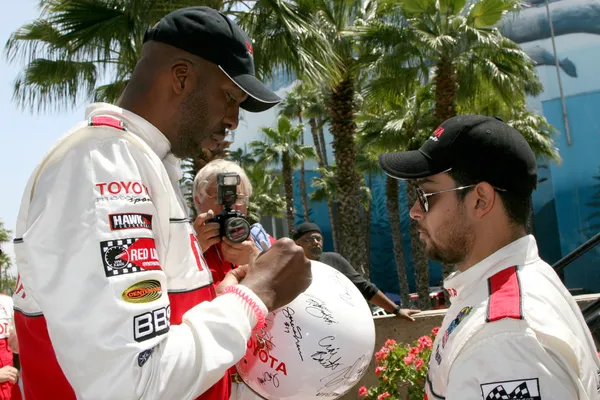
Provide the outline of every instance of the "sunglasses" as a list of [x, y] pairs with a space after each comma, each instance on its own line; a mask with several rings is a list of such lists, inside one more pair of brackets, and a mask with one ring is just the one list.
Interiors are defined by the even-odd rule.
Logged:
[[429, 205], [428, 198], [434, 195], [449, 192], [457, 191], [467, 189], [476, 186], [476, 184], [472, 184], [474, 185], [463, 186], [455, 188], [429, 193], [424, 192], [421, 188], [416, 188], [417, 197], [418, 199], [421, 210], [426, 213], [429, 211]]
[[[477, 184], [471, 184], [473, 185], [462, 186], [450, 189], [429, 193], [424, 192], [422, 189], [417, 187], [416, 190], [417, 196], [421, 210], [426, 213], [429, 211], [429, 205], [428, 198], [431, 196], [443, 193], [457, 191], [466, 189], [477, 186]], [[493, 187], [495, 191], [500, 191], [504, 192], [507, 190]]]

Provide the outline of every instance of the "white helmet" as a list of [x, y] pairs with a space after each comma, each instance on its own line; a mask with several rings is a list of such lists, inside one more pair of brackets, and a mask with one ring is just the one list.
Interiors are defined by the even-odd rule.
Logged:
[[248, 343], [247, 353], [237, 365], [238, 373], [246, 384], [259, 395], [267, 399], [305, 400], [314, 399], [337, 399], [351, 389], [364, 374], [372, 358], [375, 342], [375, 331], [373, 319], [369, 306], [359, 291], [348, 278], [336, 270], [320, 262], [312, 261], [312, 283], [307, 290], [288, 305], [268, 314], [266, 327], [256, 336], [261, 337], [266, 347], [257, 350], [257, 337], [253, 336]]

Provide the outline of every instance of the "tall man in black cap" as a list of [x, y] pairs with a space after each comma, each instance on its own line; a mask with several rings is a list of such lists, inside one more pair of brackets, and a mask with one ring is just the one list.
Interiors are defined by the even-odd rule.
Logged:
[[317, 224], [309, 222], [305, 222], [298, 225], [293, 233], [293, 238], [297, 244], [303, 248], [306, 257], [312, 260], [319, 261], [332, 267], [346, 276], [359, 290], [366, 300], [399, 317], [407, 320], [414, 321], [412, 315], [420, 312], [420, 310], [403, 309], [392, 301], [371, 282], [367, 280], [359, 273], [354, 268], [344, 257], [337, 253], [333, 252], [323, 252], [323, 241], [322, 232]]
[[15, 249], [20, 276], [15, 295], [15, 319], [20, 343], [24, 390], [26, 399], [193, 399], [204, 393], [203, 398], [221, 400], [229, 398], [228, 368], [242, 358], [253, 328], [259, 328], [267, 312], [289, 303], [311, 283], [310, 264], [299, 247], [290, 240], [280, 240], [254, 262], [227, 275], [219, 288], [224, 292], [216, 299], [210, 273], [188, 219], [187, 208], [179, 187], [181, 172], [178, 159], [195, 155], [203, 148], [213, 148], [224, 138], [226, 131], [237, 128], [239, 107], [258, 113], [275, 105], [280, 99], [254, 77], [252, 44], [241, 29], [221, 13], [206, 7], [191, 7], [171, 13], [146, 33], [141, 57], [118, 106], [103, 104], [89, 105], [84, 122], [78, 125], [49, 152], [30, 178], [24, 194], [16, 230]]
[[456, 267], [458, 271], [447, 278], [443, 284], [453, 300], [434, 343], [426, 385], [426, 396], [429, 400], [500, 399], [533, 399], [537, 400], [598, 399], [598, 376], [600, 365], [592, 337], [577, 305], [552, 268], [539, 257], [535, 237], [526, 234], [525, 226], [531, 212], [531, 195], [536, 186], [537, 170], [534, 154], [521, 134], [499, 119], [480, 116], [467, 115], [451, 118], [438, 127], [418, 151], [380, 155], [380, 166], [393, 178], [414, 180], [418, 185], [418, 199], [410, 211], [411, 217], [417, 221], [427, 257]]

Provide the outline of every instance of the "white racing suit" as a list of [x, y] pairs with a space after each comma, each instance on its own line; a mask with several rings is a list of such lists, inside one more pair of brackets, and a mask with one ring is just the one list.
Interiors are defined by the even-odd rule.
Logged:
[[523, 399], [540, 400], [598, 400], [598, 376], [600, 365], [594, 342], [578, 306], [553, 269], [539, 257], [534, 236], [526, 236], [515, 241], [464, 272], [457, 272], [447, 279], [444, 285], [452, 297], [452, 302], [433, 345], [426, 385], [427, 400]]
[[[215, 296], [211, 277], [188, 219], [187, 209], [179, 187], [181, 172], [178, 159], [169, 152], [170, 144], [160, 131], [137, 115], [108, 104], [94, 104], [87, 109], [86, 122], [77, 126], [52, 149], [32, 175], [24, 193], [17, 225], [15, 244], [19, 278], [14, 298], [16, 326], [20, 344], [26, 400], [49, 399], [193, 399], [224, 377], [227, 370], [242, 357], [256, 319], [248, 304], [232, 293], [212, 300]], [[241, 286], [266, 314], [266, 307], [254, 293]]]

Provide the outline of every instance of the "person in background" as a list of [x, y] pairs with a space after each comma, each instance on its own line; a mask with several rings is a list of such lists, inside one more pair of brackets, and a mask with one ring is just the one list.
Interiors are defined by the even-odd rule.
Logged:
[[18, 344], [16, 341], [16, 334], [13, 321], [13, 301], [10, 296], [0, 293], [0, 400], [6, 400], [17, 399], [13, 394], [18, 388], [19, 372], [13, 365], [13, 351], [18, 353]]
[[214, 285], [218, 285], [223, 279], [227, 272], [241, 265], [247, 265], [258, 256], [261, 252], [267, 250], [276, 240], [266, 233], [260, 224], [256, 223], [251, 226], [251, 234], [247, 240], [241, 243], [235, 243], [224, 237], [220, 237], [220, 224], [210, 221], [223, 210], [223, 206], [217, 202], [217, 174], [222, 173], [236, 173], [240, 178], [240, 184], [237, 189], [237, 202], [231, 207], [246, 216], [249, 200], [252, 195], [252, 186], [244, 170], [237, 163], [224, 159], [217, 159], [206, 164], [196, 175], [193, 185], [193, 193], [194, 205], [198, 216], [194, 222], [194, 226], [199, 243], [213, 276]]
[[448, 119], [439, 126], [419, 150], [380, 155], [380, 165], [387, 175], [399, 179], [412, 180], [418, 185], [417, 198], [409, 214], [416, 221], [427, 257], [456, 267], [457, 271], [446, 278], [443, 285], [453, 298], [433, 345], [425, 387], [428, 400], [460, 400], [467, 399], [598, 400], [600, 364], [595, 344], [579, 307], [554, 270], [540, 258], [534, 236], [527, 233], [526, 226], [532, 212], [531, 196], [537, 184], [536, 157], [523, 136], [499, 118], [471, 115], [463, 115]]
[[[270, 236], [258, 222], [251, 226], [251, 235], [247, 240], [241, 243], [234, 243], [225, 237], [221, 237], [219, 223], [209, 221], [220, 213], [224, 207], [217, 200], [217, 175], [221, 173], [236, 173], [240, 178], [240, 184], [237, 188], [237, 202], [231, 207], [246, 216], [249, 200], [252, 195], [252, 186], [244, 170], [234, 162], [223, 159], [217, 159], [206, 164], [196, 175], [193, 184], [193, 192], [194, 206], [198, 216], [194, 223], [197, 238], [208, 266], [213, 276], [213, 285], [216, 289], [228, 272], [253, 261], [261, 252], [267, 250], [276, 240]], [[230, 368], [229, 372], [232, 384], [230, 399], [235, 400], [257, 398], [249, 388], [243, 383], [234, 366]]]
[[395, 303], [391, 300], [372, 283], [359, 274], [347, 260], [339, 254], [334, 252], [323, 252], [323, 238], [321, 230], [317, 224], [310, 222], [304, 222], [296, 227], [292, 237], [297, 244], [303, 248], [306, 257], [311, 260], [319, 261], [332, 267], [346, 276], [359, 290], [366, 300], [390, 313], [407, 320], [414, 321], [412, 315], [420, 312], [420, 310], [405, 309]]

